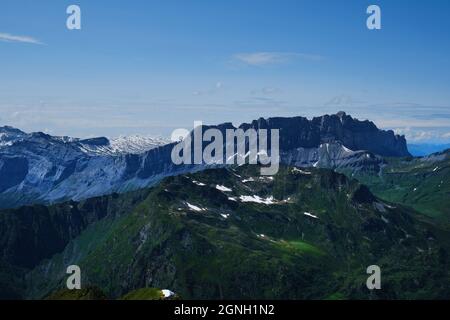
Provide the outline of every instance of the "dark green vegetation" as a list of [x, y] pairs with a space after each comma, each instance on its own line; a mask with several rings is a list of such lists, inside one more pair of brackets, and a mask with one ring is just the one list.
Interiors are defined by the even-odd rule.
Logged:
[[74, 290], [62, 289], [57, 291], [46, 297], [46, 300], [105, 300], [108, 298], [101, 289], [94, 287], [89, 287], [82, 289], [78, 290]]
[[372, 192], [381, 198], [393, 202], [400, 203], [413, 208], [442, 227], [450, 228], [450, 150], [422, 158], [390, 158], [386, 159], [386, 164], [378, 175], [372, 175], [367, 173], [353, 175], [361, 182], [369, 186]]
[[[106, 295], [102, 290], [96, 287], [87, 287], [87, 288], [76, 290], [61, 289], [54, 292], [45, 298], [47, 300], [106, 300], [110, 299]], [[165, 297], [161, 289], [154, 288], [141, 288], [128, 293], [118, 300], [177, 300], [180, 298], [176, 295], [169, 297]]]
[[[407, 207], [378, 199], [363, 185], [331, 170], [317, 169], [302, 170], [285, 167], [273, 178], [259, 176], [259, 167], [246, 166], [233, 169], [217, 169], [164, 179], [157, 187], [135, 193], [96, 198], [82, 203], [68, 203], [47, 208], [38, 206], [0, 212], [0, 244], [3, 296], [43, 299], [64, 286], [66, 277], [65, 270], [68, 265], [78, 264], [82, 271], [82, 285], [98, 287], [110, 298], [142, 299], [156, 297], [150, 288], [167, 288], [187, 299], [377, 299], [450, 298], [449, 249], [446, 244], [448, 234], [434, 225], [416, 218], [417, 213]], [[383, 291], [369, 291], [366, 287], [366, 268], [374, 263], [381, 266]]]
[[132, 194], [114, 195], [90, 199], [79, 203], [69, 202], [48, 207], [40, 205], [22, 207], [18, 209], [0, 210], [0, 298], [16, 298], [23, 297], [27, 290], [24, 280], [27, 273], [42, 261], [50, 258], [63, 250], [89, 226], [94, 224], [103, 225], [129, 212], [148, 195], [149, 190], [143, 190]]

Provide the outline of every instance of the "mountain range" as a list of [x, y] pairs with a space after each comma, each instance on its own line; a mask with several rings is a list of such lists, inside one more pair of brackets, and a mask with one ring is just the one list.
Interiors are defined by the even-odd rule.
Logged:
[[[301, 117], [260, 119], [241, 125], [241, 129], [279, 129], [281, 166], [276, 175], [260, 176], [259, 165], [228, 166], [192, 165], [173, 165], [170, 155], [175, 143], [139, 144], [135, 138], [131, 154], [125, 138], [119, 149], [107, 138], [81, 139], [54, 137], [40, 133], [27, 134], [10, 127], [0, 128], [0, 220], [0, 299], [162, 299], [168, 291], [184, 299], [450, 299], [450, 183], [450, 150], [415, 159], [408, 151], [405, 138], [379, 129], [371, 121], [360, 121], [342, 112], [309, 120]], [[67, 266], [74, 264], [81, 267], [83, 288], [78, 294], [64, 290]], [[367, 268], [376, 264], [382, 269], [382, 290], [367, 290]], [[207, 127], [223, 131], [234, 126], [226, 123]]]
[[[125, 192], [151, 186], [167, 176], [204, 169], [208, 165], [174, 165], [171, 160], [171, 153], [175, 143], [164, 144], [164, 140], [154, 140], [124, 139], [117, 141], [110, 141], [106, 138], [79, 139], [66, 137], [55, 137], [42, 133], [27, 134], [10, 127], [2, 127], [0, 131], [0, 208], [14, 207], [35, 203], [49, 204], [69, 200], [80, 200], [116, 192]], [[410, 156], [404, 136], [397, 136], [391, 131], [380, 130], [370, 121], [360, 121], [342, 112], [335, 115], [327, 115], [309, 120], [303, 117], [259, 119], [239, 127], [244, 130], [251, 129], [280, 129], [280, 151], [281, 163], [300, 167], [347, 168], [354, 170], [367, 170], [378, 171], [383, 163], [383, 157]], [[222, 131], [234, 127], [229, 122], [216, 126], [208, 126]]]

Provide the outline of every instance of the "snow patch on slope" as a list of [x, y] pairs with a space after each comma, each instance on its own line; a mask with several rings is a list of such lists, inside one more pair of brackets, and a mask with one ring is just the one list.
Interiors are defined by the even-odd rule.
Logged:
[[232, 189], [226, 187], [222, 185], [216, 185], [216, 189], [223, 192], [232, 192]]
[[313, 173], [306, 171], [296, 168], [294, 168], [290, 171], [293, 173], [298, 173], [306, 175], [310, 175]]
[[252, 196], [240, 196], [240, 198], [239, 198], [241, 202], [249, 202], [268, 205], [276, 204], [276, 202], [272, 196], [265, 198], [265, 199], [258, 196], [259, 195], [254, 195]]
[[170, 290], [166, 289], [162, 289], [164, 290], [161, 290], [162, 294], [163, 294], [164, 298], [168, 298], [175, 295], [175, 293]]
[[190, 209], [194, 211], [199, 212], [206, 211], [206, 209], [198, 207], [198, 206], [190, 204], [191, 203], [186, 202], [186, 204], [189, 208]]
[[314, 219], [318, 219], [318, 217], [317, 216], [312, 214], [308, 212], [304, 212], [304, 215], [310, 217]]
[[93, 144], [85, 143], [85, 140], [80, 141], [81, 149], [89, 154], [109, 155], [122, 154], [140, 154], [164, 145], [169, 143], [169, 141], [165, 139], [158, 137], [154, 137], [133, 135], [131, 136], [121, 136], [117, 138], [112, 139], [108, 139], [104, 144], [98, 145]]

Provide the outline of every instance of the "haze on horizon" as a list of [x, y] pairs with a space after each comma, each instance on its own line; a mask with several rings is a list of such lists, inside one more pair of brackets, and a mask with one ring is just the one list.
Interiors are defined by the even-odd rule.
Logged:
[[136, 0], [126, 3], [115, 0], [104, 2], [81, 0], [76, 2], [82, 9], [82, 31], [66, 29], [66, 9], [73, 1], [50, 1], [4, 0], [0, 5], [0, 125], [10, 125], [25, 131], [43, 131], [50, 134], [79, 137], [132, 135], [136, 134], [168, 136], [173, 129], [181, 127], [190, 129], [196, 119], [208, 124], [227, 122], [238, 124], [262, 117], [289, 116], [305, 116], [309, 118], [343, 111], [360, 120], [369, 119], [384, 129], [393, 129], [400, 134], [405, 134], [409, 142], [450, 142], [450, 22], [447, 18], [450, 4], [447, 0], [419, 1], [375, 1], [382, 8], [382, 30], [372, 32], [366, 28], [366, 8], [372, 2], [361, 0], [340, 2], [328, 0], [317, 1], [276, 0], [260, 1], [152, 1]]

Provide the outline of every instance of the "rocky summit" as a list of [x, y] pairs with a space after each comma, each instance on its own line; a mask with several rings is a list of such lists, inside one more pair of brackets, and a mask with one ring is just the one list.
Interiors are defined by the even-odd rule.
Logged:
[[317, 148], [323, 144], [340, 144], [351, 150], [355, 151], [364, 150], [381, 156], [392, 157], [401, 157], [410, 156], [404, 136], [395, 135], [393, 131], [386, 131], [378, 129], [374, 123], [368, 120], [362, 121], [355, 119], [343, 112], [340, 112], [334, 115], [326, 115], [309, 120], [303, 117], [258, 119], [249, 124], [244, 124], [240, 126], [244, 129], [251, 128], [280, 129], [280, 147], [284, 150], [290, 150], [298, 148]]

